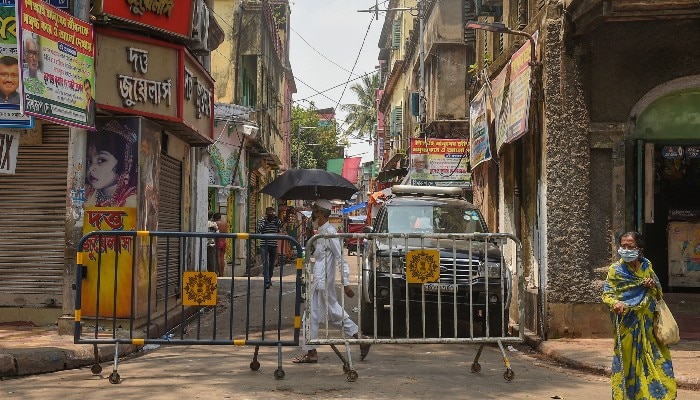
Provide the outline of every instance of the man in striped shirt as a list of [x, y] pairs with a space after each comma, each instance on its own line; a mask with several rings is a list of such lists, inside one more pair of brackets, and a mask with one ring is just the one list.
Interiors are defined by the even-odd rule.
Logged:
[[[271, 279], [274, 271], [274, 267], [277, 256], [277, 245], [278, 239], [260, 239], [260, 252], [262, 260], [264, 280], [266, 289], [271, 288]], [[266, 216], [259, 220], [257, 227], [257, 232], [260, 234], [271, 234], [278, 235], [280, 232], [282, 224], [281, 220], [276, 216], [273, 207], [266, 207]]]

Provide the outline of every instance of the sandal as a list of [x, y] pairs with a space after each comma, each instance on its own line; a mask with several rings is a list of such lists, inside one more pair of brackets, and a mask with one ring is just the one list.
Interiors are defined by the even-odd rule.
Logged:
[[370, 350], [371, 344], [361, 344], [360, 347], [360, 360], [363, 361], [367, 356]]
[[308, 354], [306, 354], [300, 357], [296, 357], [292, 359], [292, 362], [296, 364], [305, 363], [317, 363], [318, 361], [317, 359], [313, 359], [308, 356]]

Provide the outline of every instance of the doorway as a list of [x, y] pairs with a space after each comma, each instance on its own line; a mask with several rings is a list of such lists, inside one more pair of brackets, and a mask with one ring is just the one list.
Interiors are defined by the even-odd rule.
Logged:
[[651, 260], [665, 292], [700, 293], [700, 141], [676, 141], [670, 142], [647, 142], [640, 147], [644, 148], [644, 216], [643, 233], [648, 243], [644, 254]]

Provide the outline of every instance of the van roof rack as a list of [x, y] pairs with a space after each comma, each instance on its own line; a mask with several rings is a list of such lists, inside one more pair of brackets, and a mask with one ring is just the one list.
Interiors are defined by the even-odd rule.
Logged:
[[393, 195], [422, 195], [431, 196], [454, 197], [462, 197], [463, 193], [461, 188], [455, 187], [418, 186], [410, 185], [394, 185], [391, 188]]

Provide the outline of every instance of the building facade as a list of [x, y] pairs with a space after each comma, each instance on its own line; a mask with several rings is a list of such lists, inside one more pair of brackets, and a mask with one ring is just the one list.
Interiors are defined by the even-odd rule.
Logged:
[[[696, 124], [698, 81], [698, 66], [686, 60], [697, 59], [698, 3], [669, 1], [629, 4], [624, 2], [572, 1], [554, 3], [518, 1], [498, 3], [480, 11], [482, 22], [503, 22], [509, 28], [534, 35], [537, 47], [527, 134], [498, 148], [498, 163], [482, 163], [473, 172], [477, 189], [487, 201], [481, 207], [498, 211], [498, 230], [515, 233], [523, 242], [526, 288], [526, 327], [545, 337], [585, 337], [610, 336], [611, 328], [607, 311], [599, 299], [609, 264], [617, 259], [617, 239], [626, 231], [637, 230], [648, 238], [644, 255], [651, 260], [671, 306], [675, 310], [682, 331], [693, 331], [691, 320], [696, 320], [700, 282], [694, 260], [697, 213], [696, 189], [696, 152], [699, 138]], [[477, 31], [477, 63], [493, 82], [527, 41], [518, 35]], [[487, 66], [485, 54], [494, 62]], [[669, 54], [680, 55], [669, 62]]]
[[[93, 98], [88, 125], [94, 124], [94, 131], [65, 126], [38, 118], [36, 127], [22, 132], [16, 174], [0, 177], [0, 202], [7, 213], [18, 217], [24, 212], [26, 225], [34, 229], [2, 229], [2, 242], [16, 245], [0, 249], [1, 280], [0, 321], [31, 321], [38, 324], [59, 323], [59, 332], [72, 333], [76, 274], [76, 247], [83, 234], [90, 230], [90, 213], [108, 211], [120, 206], [130, 217], [127, 229], [176, 231], [195, 230], [206, 223], [206, 208], [199, 208], [197, 172], [201, 167], [201, 149], [213, 141], [213, 82], [207, 70], [209, 52], [218, 46], [222, 32], [215, 21], [210, 20], [209, 7], [201, 0], [177, 2], [168, 13], [149, 8], [141, 13], [115, 2], [97, 2], [92, 6], [76, 7], [76, 18], [88, 21], [93, 16], [91, 48], [95, 51], [94, 80], [79, 83]], [[101, 190], [89, 170], [94, 161], [92, 152], [109, 136], [116, 143], [121, 174], [114, 193]], [[159, 248], [153, 281], [156, 299], [179, 297], [176, 284], [163, 278], [164, 260]], [[76, 88], [69, 74], [50, 76], [44, 71], [44, 84]], [[171, 255], [176, 263], [194, 259], [195, 246], [184, 245]], [[36, 190], [26, 190], [27, 182], [34, 176]], [[46, 11], [47, 15], [63, 16]], [[36, 222], [30, 215], [36, 213]]]
[[[230, 176], [232, 181], [224, 184], [211, 183], [210, 197], [214, 212], [222, 212], [239, 232], [254, 232], [257, 221], [264, 213], [265, 207], [274, 206], [272, 197], [260, 195], [259, 190], [291, 165], [290, 145], [292, 96], [296, 89], [289, 61], [289, 23], [290, 9], [287, 1], [254, 1], [216, 0], [214, 4], [214, 10], [226, 32], [226, 39], [217, 53], [212, 54], [212, 74], [216, 82], [216, 102], [223, 107], [241, 107], [247, 110], [245, 116], [222, 112], [219, 125], [227, 131], [210, 149], [210, 153], [229, 154], [228, 161], [211, 159], [212, 176]], [[240, 242], [237, 249], [228, 249], [228, 262], [235, 253], [234, 274], [239, 275], [256, 266], [256, 250], [254, 246], [247, 251]], [[230, 144], [235, 150], [226, 149]]]

